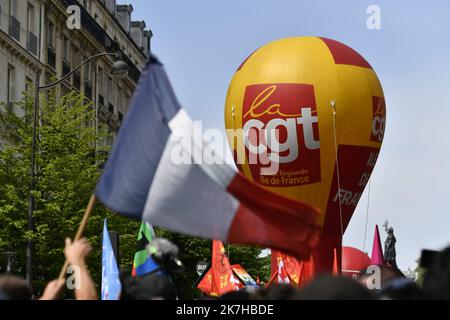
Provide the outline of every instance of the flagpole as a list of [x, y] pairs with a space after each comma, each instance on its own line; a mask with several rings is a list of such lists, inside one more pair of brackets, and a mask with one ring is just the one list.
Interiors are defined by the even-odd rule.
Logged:
[[[96, 197], [94, 193], [90, 198], [89, 202], [87, 206], [81, 222], [79, 226], [78, 230], [73, 241], [75, 241], [79, 240], [82, 236], [84, 232], [96, 201]], [[58, 279], [65, 279], [66, 270], [69, 264], [67, 260], [67, 258], [60, 272]]]

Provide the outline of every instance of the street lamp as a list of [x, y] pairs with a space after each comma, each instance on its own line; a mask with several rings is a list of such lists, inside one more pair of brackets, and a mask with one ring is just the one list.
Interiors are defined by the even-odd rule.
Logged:
[[[36, 131], [37, 127], [37, 123], [39, 100], [39, 92], [43, 90], [48, 90], [56, 86], [68, 78], [79, 69], [86, 64], [97, 58], [104, 56], [114, 56], [117, 60], [112, 67], [112, 75], [119, 78], [123, 78], [127, 76], [129, 72], [129, 67], [127, 63], [120, 60], [120, 53], [99, 53], [85, 60], [66, 75], [60, 79], [52, 83], [40, 86], [40, 69], [37, 70], [35, 85], [35, 94], [34, 101], [33, 120], [32, 141], [31, 164], [30, 173], [29, 192], [28, 215], [28, 230], [32, 232], [34, 228], [33, 223], [33, 219], [34, 201], [33, 192], [35, 188], [35, 159], [37, 136]], [[30, 288], [32, 287], [32, 241], [28, 239], [26, 253], [26, 281]]]
[[111, 73], [114, 77], [119, 78], [125, 78], [129, 73], [129, 69], [130, 71], [128, 64], [123, 61], [119, 60], [117, 60], [112, 66]]

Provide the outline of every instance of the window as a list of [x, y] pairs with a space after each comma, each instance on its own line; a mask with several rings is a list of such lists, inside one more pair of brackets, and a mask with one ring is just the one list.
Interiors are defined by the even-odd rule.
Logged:
[[51, 20], [48, 24], [47, 31], [47, 44], [53, 48], [55, 48], [55, 26]]
[[15, 87], [16, 83], [15, 73], [15, 69], [13, 66], [9, 65], [8, 64], [7, 75], [7, 102], [10, 106], [15, 99]]
[[20, 22], [17, 18], [17, 0], [9, 0], [9, 35], [16, 40], [20, 42], [21, 34], [21, 26]]
[[70, 73], [71, 69], [70, 58], [71, 49], [70, 51], [70, 43], [68, 37], [64, 36], [63, 37], [63, 55], [62, 64], [63, 76], [64, 76]]
[[117, 96], [118, 94], [117, 100], [117, 104], [118, 108], [122, 108], [123, 106], [123, 91], [122, 87], [118, 87], [118, 89]]
[[25, 91], [28, 93], [32, 92], [31, 91], [32, 86], [33, 88], [33, 82], [29, 77], [25, 77]]
[[17, 17], [17, 0], [9, 0], [9, 15], [15, 17]]
[[[75, 68], [81, 64], [81, 55], [80, 51], [77, 47], [73, 47], [72, 53], [73, 51], [72, 60], [72, 64], [74, 68]], [[78, 69], [74, 72], [73, 79], [73, 84], [76, 89], [80, 90], [81, 88], [81, 74], [79, 69]]]
[[113, 103], [113, 93], [114, 95], [113, 86], [113, 81], [112, 77], [108, 77], [107, 90], [107, 94], [108, 102]]
[[35, 29], [35, 9], [33, 5], [29, 3], [28, 2], [27, 13], [27, 30], [32, 33], [35, 34], [36, 34]]
[[36, 29], [35, 20], [35, 9], [33, 5], [29, 3], [28, 2], [27, 13], [27, 29], [28, 33], [27, 34], [27, 50], [28, 50], [35, 55], [37, 55], [38, 47], [38, 40], [36, 36], [35, 27]]
[[100, 67], [98, 70], [98, 92], [101, 94], [105, 93], [104, 92], [104, 72], [103, 68]]
[[64, 36], [63, 39], [63, 59], [67, 62], [71, 61], [70, 60], [70, 43], [68, 37]]
[[[93, 70], [92, 66], [92, 62], [90, 62], [84, 65], [84, 77], [85, 81], [93, 82], [92, 81], [92, 74]], [[88, 53], [84, 58], [83, 56], [83, 61], [87, 60], [90, 56]]]

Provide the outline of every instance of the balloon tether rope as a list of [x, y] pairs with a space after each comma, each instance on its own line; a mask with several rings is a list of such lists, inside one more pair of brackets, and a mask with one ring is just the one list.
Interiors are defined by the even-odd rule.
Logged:
[[341, 194], [340, 173], [339, 166], [338, 151], [336, 133], [336, 123], [335, 119], [336, 115], [336, 103], [335, 101], [331, 101], [332, 112], [333, 116], [334, 142], [335, 149], [336, 163], [337, 176], [338, 190], [338, 192], [339, 210], [340, 216], [341, 238], [341, 242], [344, 234], [343, 221], [342, 207], [341, 198]]
[[368, 197], [367, 202], [366, 217], [365, 226], [364, 237], [363, 248], [363, 252], [365, 252], [366, 238], [367, 232], [368, 220], [369, 214], [370, 198], [371, 180], [369, 177], [368, 186]]

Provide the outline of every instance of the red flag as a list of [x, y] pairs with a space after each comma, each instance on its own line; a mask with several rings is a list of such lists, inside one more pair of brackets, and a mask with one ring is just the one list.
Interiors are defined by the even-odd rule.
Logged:
[[211, 295], [212, 289], [212, 273], [210, 268], [197, 286], [197, 288], [207, 295]]
[[298, 285], [298, 287], [302, 287], [311, 281], [315, 276], [315, 263], [312, 254], [309, 259], [310, 260], [302, 261], [301, 264], [301, 268], [300, 277]]
[[340, 274], [338, 266], [337, 251], [335, 247], [334, 251], [333, 266], [333, 276], [338, 276]]
[[213, 240], [212, 261], [211, 268], [202, 280], [197, 287], [206, 294], [213, 296], [219, 296], [231, 291], [235, 291], [239, 289], [232, 269], [227, 256], [226, 256], [224, 247], [222, 241]]
[[302, 268], [306, 261], [300, 261], [293, 257], [275, 250], [272, 250], [271, 265], [271, 278], [270, 282], [281, 283], [288, 283], [293, 285], [298, 286], [300, 282], [302, 273]]
[[291, 282], [287, 273], [285, 267], [283, 259], [283, 254], [280, 252], [272, 249], [271, 258], [271, 278], [268, 284], [269, 286], [272, 282], [277, 283], [289, 283]]

